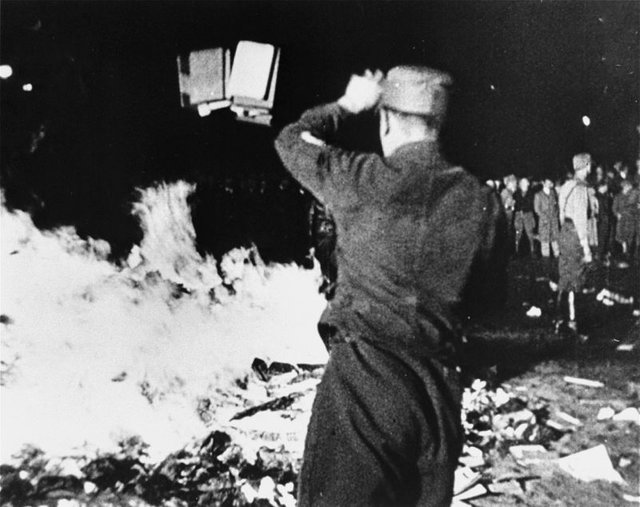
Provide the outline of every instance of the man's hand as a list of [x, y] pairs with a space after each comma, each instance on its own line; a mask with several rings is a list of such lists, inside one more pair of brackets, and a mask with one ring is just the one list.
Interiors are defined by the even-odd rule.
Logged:
[[378, 104], [382, 91], [381, 83], [384, 78], [382, 71], [377, 70], [373, 74], [369, 69], [362, 76], [352, 75], [348, 85], [344, 94], [338, 101], [339, 105], [350, 112], [356, 114], [372, 109]]

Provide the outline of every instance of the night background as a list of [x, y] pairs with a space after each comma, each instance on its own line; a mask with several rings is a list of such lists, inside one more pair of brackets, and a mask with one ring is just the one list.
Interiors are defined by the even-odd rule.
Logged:
[[[452, 72], [456, 84], [443, 140], [448, 157], [482, 178], [509, 174], [559, 177], [568, 169], [571, 155], [585, 149], [606, 165], [621, 160], [634, 167], [638, 151], [640, 68], [640, 3], [634, 2], [178, 2], [2, 2], [0, 63], [11, 65], [14, 75], [2, 81], [2, 184], [8, 206], [30, 210], [38, 226], [75, 225], [80, 234], [109, 239], [116, 257], [125, 254], [140, 234], [130, 211], [136, 189], [157, 181], [183, 179], [199, 184], [192, 203], [200, 248], [220, 254], [235, 245], [254, 241], [268, 260], [298, 259], [304, 256], [309, 198], [287, 177], [271, 144], [280, 127], [298, 116], [306, 107], [339, 98], [351, 73], [405, 63], [426, 64]], [[266, 42], [283, 48], [272, 128], [238, 123], [227, 110], [200, 119], [194, 111], [180, 108], [175, 56], [197, 49], [222, 46], [234, 49], [239, 39]], [[376, 124], [366, 120], [344, 142], [355, 147], [376, 149]], [[588, 128], [581, 123], [584, 114], [592, 119]]]

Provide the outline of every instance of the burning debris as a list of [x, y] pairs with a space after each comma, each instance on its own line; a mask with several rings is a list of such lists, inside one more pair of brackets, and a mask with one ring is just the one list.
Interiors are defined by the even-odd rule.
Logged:
[[108, 246], [105, 242], [80, 239], [70, 227], [41, 233], [25, 213], [2, 210], [2, 264], [1, 313], [6, 316], [2, 325], [2, 462], [6, 462], [25, 444], [30, 443], [53, 455], [114, 451], [121, 439], [139, 435], [149, 446], [149, 457], [159, 460], [192, 438], [208, 431], [197, 411], [202, 399], [209, 400], [211, 419], [227, 421], [236, 409], [227, 402], [242, 390], [237, 382], [245, 378], [255, 357], [292, 363], [323, 364], [327, 351], [316, 337], [315, 324], [326, 303], [317, 290], [319, 270], [306, 270], [290, 265], [264, 266], [252, 249], [237, 249], [217, 263], [214, 258], [200, 256], [195, 247], [195, 237], [186, 198], [193, 187], [180, 183], [145, 189], [134, 209], [146, 234], [137, 252], [139, 262], [121, 266], [107, 261]]

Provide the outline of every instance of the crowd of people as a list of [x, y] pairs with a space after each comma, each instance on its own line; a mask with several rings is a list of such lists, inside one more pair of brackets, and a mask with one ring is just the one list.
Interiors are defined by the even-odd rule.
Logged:
[[[587, 217], [586, 227], [588, 244], [595, 259], [607, 266], [614, 261], [619, 268], [627, 268], [630, 262], [640, 257], [640, 158], [633, 169], [619, 160], [610, 167], [603, 163], [594, 164], [595, 170], [590, 172], [586, 181], [588, 186]], [[541, 258], [558, 258], [562, 211], [559, 204], [559, 190], [565, 182], [573, 178], [573, 173], [568, 173], [562, 181], [547, 176], [542, 180], [532, 180], [527, 177], [517, 177], [511, 173], [500, 180], [487, 180], [487, 184], [499, 194], [507, 219], [509, 242], [514, 255], [518, 256], [525, 247], [525, 237], [527, 255], [536, 256], [539, 248]]]

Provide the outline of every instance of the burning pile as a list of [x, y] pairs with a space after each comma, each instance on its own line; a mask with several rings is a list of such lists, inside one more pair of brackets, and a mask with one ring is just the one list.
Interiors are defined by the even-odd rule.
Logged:
[[250, 249], [233, 250], [218, 264], [213, 258], [200, 256], [195, 247], [195, 235], [186, 198], [194, 187], [182, 182], [143, 190], [135, 209], [145, 235], [140, 247], [135, 247], [126, 264], [116, 265], [105, 260], [110, 250], [106, 242], [80, 239], [70, 227], [46, 233], [36, 229], [27, 214], [2, 210], [2, 285], [1, 289], [2, 337], [1, 401], [2, 405], [2, 463], [28, 443], [50, 454], [60, 456], [118, 451], [118, 443], [136, 436], [148, 444], [149, 459], [159, 460], [197, 435], [204, 436], [208, 431], [201, 415], [206, 405], [210, 424], [228, 420], [237, 408], [227, 400], [242, 399], [245, 390], [241, 386], [255, 357], [292, 363], [323, 363], [327, 356], [314, 328], [325, 303], [317, 290], [319, 270], [307, 271], [294, 266], [263, 266], [256, 252]]

